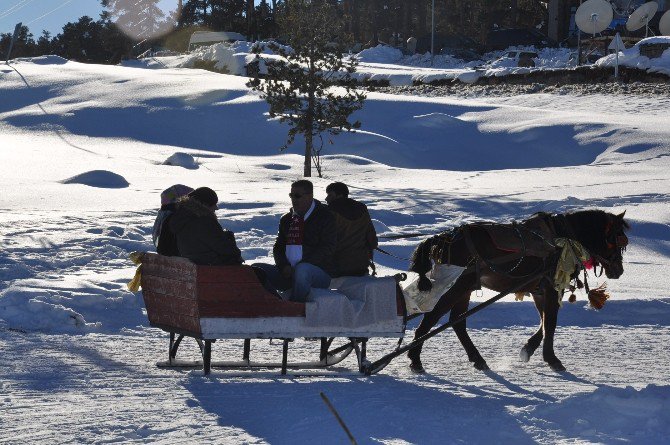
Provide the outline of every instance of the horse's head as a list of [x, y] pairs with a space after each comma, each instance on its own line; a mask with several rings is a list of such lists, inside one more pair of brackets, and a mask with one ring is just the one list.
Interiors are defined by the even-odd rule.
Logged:
[[622, 214], [616, 215], [610, 213], [606, 213], [606, 221], [603, 235], [604, 241], [599, 248], [595, 252], [591, 252], [597, 263], [601, 264], [605, 271], [607, 277], [613, 279], [619, 278], [623, 273], [623, 252], [628, 244], [628, 238], [624, 232], [631, 226], [624, 220], [625, 210]]
[[599, 210], [585, 210], [563, 215], [569, 222], [569, 231], [560, 230], [562, 236], [573, 236], [588, 250], [596, 264], [600, 264], [603, 268], [607, 277], [613, 279], [619, 278], [623, 273], [623, 252], [629, 242], [625, 232], [630, 226], [624, 219], [625, 212], [617, 215]]

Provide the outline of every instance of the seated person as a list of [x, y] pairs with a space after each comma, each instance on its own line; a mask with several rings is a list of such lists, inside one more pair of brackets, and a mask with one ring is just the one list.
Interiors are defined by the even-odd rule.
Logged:
[[179, 256], [187, 258], [199, 265], [241, 265], [243, 261], [232, 231], [224, 230], [217, 220], [215, 213], [217, 209], [218, 197], [212, 189], [205, 187], [201, 187], [191, 192], [185, 197], [179, 200], [177, 210], [172, 216], [170, 222], [170, 227], [176, 238]]
[[336, 182], [328, 185], [326, 189], [328, 207], [335, 217], [337, 236], [337, 244], [334, 259], [337, 276], [362, 276], [368, 274], [368, 267], [371, 263], [374, 249], [378, 246], [377, 235], [366, 205], [348, 197], [349, 190], [345, 183]]
[[176, 209], [178, 199], [190, 193], [193, 189], [187, 186], [180, 184], [176, 184], [164, 190], [161, 194], [161, 207], [157, 215], [153, 226], [152, 235], [153, 244], [156, 248], [157, 253], [168, 256], [179, 256], [176, 243], [176, 239], [169, 226], [169, 222], [173, 213]]
[[335, 219], [326, 206], [313, 199], [313, 184], [307, 180], [300, 180], [293, 183], [289, 194], [292, 204], [291, 210], [280, 218], [278, 234], [274, 245], [273, 252], [276, 265], [262, 264], [255, 264], [254, 267], [263, 270], [270, 284], [280, 290], [292, 289], [291, 301], [305, 302], [311, 288], [327, 288], [330, 284], [331, 276], [334, 272], [334, 265], [332, 259], [336, 245]]

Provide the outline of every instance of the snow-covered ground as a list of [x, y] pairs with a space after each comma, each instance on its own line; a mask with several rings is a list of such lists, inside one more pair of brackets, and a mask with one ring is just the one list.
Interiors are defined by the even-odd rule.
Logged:
[[[300, 145], [280, 154], [287, 128], [266, 117], [267, 105], [245, 87], [245, 78], [189, 69], [148, 69], [77, 64], [53, 56], [0, 64], [0, 443], [346, 443], [347, 438], [318, 395], [324, 391], [360, 443], [547, 443], [670, 444], [670, 301], [666, 271], [670, 265], [670, 128], [666, 125], [670, 98], [553, 94], [473, 98], [430, 98], [370, 93], [365, 106], [355, 117], [364, 123], [360, 132], [338, 136], [326, 148], [324, 179], [314, 178], [317, 198], [324, 198], [326, 184], [338, 180], [349, 184], [354, 197], [367, 203], [380, 233], [434, 232], [477, 219], [511, 220], [536, 212], [596, 208], [625, 213], [632, 225], [623, 278], [607, 282], [613, 297], [601, 312], [590, 310], [581, 294], [576, 305], [565, 304], [559, 315], [556, 350], [569, 372], [554, 373], [536, 356], [528, 363], [518, 363], [518, 351], [539, 322], [532, 303], [508, 297], [468, 320], [472, 336], [492, 370], [484, 373], [473, 370], [453, 333], [446, 332], [431, 340], [423, 350], [427, 375], [413, 376], [402, 356], [373, 378], [356, 376], [352, 358], [342, 363], [339, 375], [281, 377], [275, 372], [215, 371], [206, 379], [200, 371], [160, 370], [154, 364], [166, 356], [167, 334], [148, 326], [140, 296], [125, 289], [134, 271], [128, 252], [151, 249], [151, 227], [162, 190], [175, 183], [213, 187], [221, 197], [218, 216], [223, 226], [234, 231], [246, 262], [267, 261], [280, 215], [287, 210], [289, 183], [301, 177]], [[382, 241], [382, 248], [406, 259], [418, 240]], [[318, 343], [297, 339], [290, 352], [293, 360], [317, 355]], [[381, 255], [376, 258], [382, 275], [406, 269], [407, 262]], [[254, 340], [252, 356], [279, 356], [280, 344]], [[214, 357], [241, 355], [241, 343], [216, 342]], [[368, 348], [372, 359], [392, 350], [394, 341], [375, 339]], [[181, 352], [194, 353], [194, 344], [186, 342]]]

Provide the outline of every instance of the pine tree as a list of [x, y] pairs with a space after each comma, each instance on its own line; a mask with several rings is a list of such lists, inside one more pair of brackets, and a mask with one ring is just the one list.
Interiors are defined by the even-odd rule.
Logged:
[[[323, 133], [335, 134], [360, 127], [360, 122], [349, 122], [349, 116], [363, 106], [365, 95], [355, 89], [355, 81], [351, 75], [356, 69], [356, 59], [344, 60], [342, 51], [343, 45], [336, 40], [343, 35], [343, 24], [335, 7], [322, 2], [303, 0], [290, 0], [279, 24], [286, 34], [291, 49], [287, 50], [279, 45], [272, 45], [272, 49], [283, 57], [286, 61], [267, 64], [267, 76], [262, 81], [257, 74], [247, 85], [258, 91], [270, 106], [269, 115], [289, 124], [288, 139], [282, 150], [287, 148], [299, 133], [305, 137], [304, 176], [311, 177], [311, 166], [313, 161], [319, 175], [322, 175], [320, 154], [323, 147]], [[318, 147], [314, 143], [315, 136], [322, 140]], [[258, 47], [254, 50], [259, 54], [262, 48]], [[257, 62], [261, 63], [257, 54]], [[339, 86], [338, 91], [333, 86]]]

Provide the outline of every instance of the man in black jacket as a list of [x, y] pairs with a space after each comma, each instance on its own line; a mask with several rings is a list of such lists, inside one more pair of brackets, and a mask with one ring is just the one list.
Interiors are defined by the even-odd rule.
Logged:
[[300, 180], [293, 183], [289, 194], [292, 204], [291, 210], [280, 219], [278, 234], [273, 249], [273, 254], [276, 266], [265, 264], [253, 265], [265, 272], [270, 283], [280, 290], [292, 289], [291, 300], [302, 302], [306, 301], [311, 288], [327, 288], [335, 271], [333, 261], [336, 244], [336, 233], [334, 217], [325, 206], [313, 198], [313, 184], [307, 180]]
[[201, 187], [188, 194], [186, 198], [179, 201], [177, 210], [172, 216], [169, 223], [176, 238], [179, 256], [187, 258], [199, 265], [238, 265], [242, 264], [241, 252], [237, 246], [232, 232], [223, 229], [219, 223], [214, 212], [217, 208], [218, 198], [216, 194], [211, 188]]
[[326, 189], [328, 207], [334, 214], [336, 223], [337, 239], [337, 247], [334, 256], [334, 260], [337, 276], [362, 276], [368, 274], [368, 267], [371, 263], [374, 249], [378, 246], [378, 239], [366, 205], [348, 197], [349, 193], [348, 187], [343, 182], [335, 182], [328, 185]]

